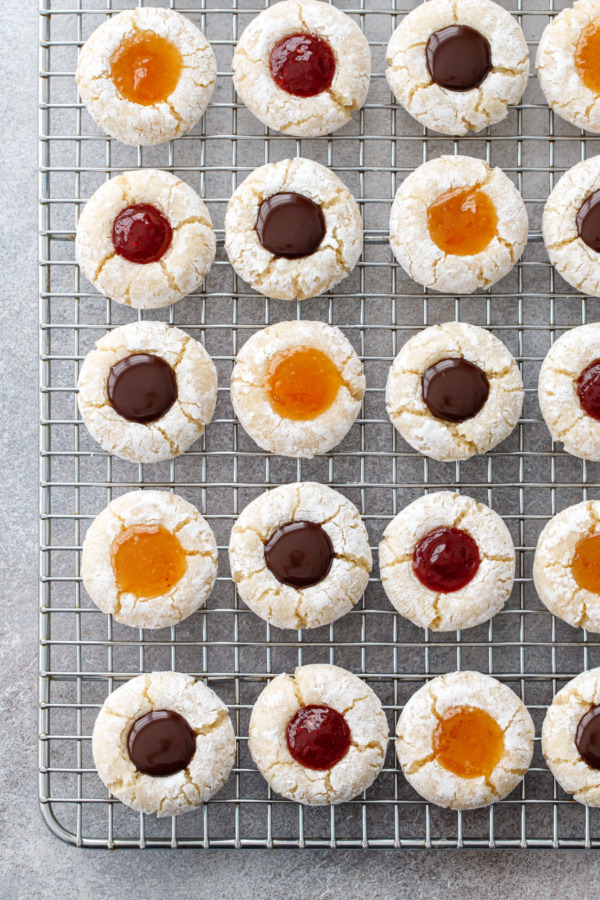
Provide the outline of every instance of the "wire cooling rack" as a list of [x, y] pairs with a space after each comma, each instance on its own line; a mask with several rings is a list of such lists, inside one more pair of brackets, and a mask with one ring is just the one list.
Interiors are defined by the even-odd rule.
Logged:
[[[173, 0], [169, 5], [185, 13], [205, 32], [217, 55], [219, 75], [213, 99], [204, 118], [191, 133], [163, 146], [132, 150], [98, 132], [79, 100], [74, 75], [78, 51], [87, 37], [112, 12], [134, 5], [134, 0], [41, 0], [40, 205], [41, 429], [40, 798], [45, 822], [63, 839], [84, 847], [515, 847], [600, 846], [600, 814], [572, 802], [553, 782], [537, 742], [532, 768], [510, 797], [488, 809], [460, 814], [423, 802], [404, 780], [390, 747], [383, 771], [367, 794], [339, 807], [308, 809], [274, 796], [253, 766], [247, 748], [248, 719], [255, 699], [272, 676], [302, 663], [331, 661], [361, 675], [381, 697], [392, 729], [406, 700], [426, 679], [453, 669], [479, 668], [513, 687], [531, 710], [538, 736], [547, 706], [567, 679], [600, 662], [599, 639], [555, 620], [538, 601], [531, 580], [533, 552], [540, 530], [551, 515], [569, 504], [598, 495], [598, 467], [566, 455], [554, 447], [538, 411], [536, 385], [540, 363], [555, 337], [570, 327], [599, 319], [600, 302], [573, 292], [549, 267], [540, 234], [541, 208], [556, 178], [581, 158], [600, 152], [599, 139], [585, 136], [551, 115], [533, 73], [522, 104], [486, 133], [456, 140], [426, 132], [394, 103], [384, 77], [386, 44], [393, 30], [417, 0], [351, 0], [344, 8], [362, 27], [372, 46], [374, 72], [367, 104], [346, 127], [327, 138], [297, 140], [266, 131], [236, 99], [231, 78], [231, 56], [238, 36], [260, 9], [250, 0]], [[460, 633], [438, 634], [420, 630], [396, 614], [382, 592], [376, 564], [365, 597], [351, 613], [330, 627], [295, 633], [269, 627], [239, 602], [229, 575], [226, 547], [237, 512], [267, 487], [302, 478], [329, 483], [349, 497], [363, 513], [374, 550], [390, 517], [428, 489], [458, 488], [495, 508], [507, 521], [518, 551], [517, 577], [510, 603], [489, 623]], [[84, 203], [102, 182], [125, 169], [155, 165], [176, 172], [205, 198], [217, 230], [220, 248], [204, 289], [153, 316], [178, 325], [203, 342], [218, 367], [220, 388], [216, 413], [202, 443], [172, 462], [138, 466], [104, 455], [79, 420], [75, 387], [82, 359], [107, 329], [133, 320], [136, 314], [94, 293], [74, 262], [74, 228]], [[164, 821], [137, 814], [108, 796], [93, 767], [90, 736], [97, 711], [109, 692], [139, 672], [173, 668], [205, 679], [229, 705], [237, 737], [237, 762], [226, 786], [202, 811]], [[222, 248], [224, 210], [233, 189], [257, 165], [300, 154], [332, 167], [355, 194], [363, 215], [366, 239], [361, 263], [331, 294], [295, 305], [261, 298], [235, 277]], [[398, 184], [420, 163], [447, 152], [472, 155], [504, 168], [526, 199], [532, 232], [524, 257], [511, 274], [487, 293], [457, 297], [425, 292], [394, 263], [387, 240], [390, 205]], [[176, 627], [150, 633], [121, 626], [95, 608], [80, 584], [80, 549], [88, 524], [115, 495], [143, 485], [175, 490], [199, 507], [218, 536], [220, 574], [207, 608]], [[440, 463], [417, 455], [396, 435], [385, 413], [384, 390], [388, 367], [403, 343], [424, 326], [456, 318], [488, 327], [506, 343], [520, 364], [526, 388], [524, 415], [511, 437], [490, 454], [459, 463]], [[295, 316], [340, 324], [365, 363], [367, 391], [361, 415], [345, 441], [332, 453], [309, 462], [266, 455], [244, 434], [233, 414], [227, 390], [236, 350], [260, 327]], [[508, 0], [506, 6], [521, 22], [532, 51], [551, 16], [568, 4], [536, 0]]]

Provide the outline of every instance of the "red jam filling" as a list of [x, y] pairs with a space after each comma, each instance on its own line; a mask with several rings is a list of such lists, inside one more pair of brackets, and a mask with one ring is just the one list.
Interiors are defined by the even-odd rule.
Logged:
[[323, 770], [331, 768], [345, 756], [350, 746], [351, 740], [350, 729], [343, 715], [333, 708], [323, 705], [308, 705], [300, 709], [288, 724], [286, 737], [289, 750], [293, 758], [308, 769]]
[[467, 532], [451, 527], [439, 527], [428, 533], [416, 546], [413, 555], [413, 571], [421, 583], [430, 590], [443, 593], [450, 593], [465, 587], [472, 579], [480, 566], [480, 556], [477, 543]]
[[329, 44], [319, 36], [313, 34], [297, 33], [284, 38], [273, 48], [270, 58], [270, 70], [275, 83], [283, 90], [289, 94], [300, 97], [312, 97], [328, 89], [333, 81], [336, 65], [334, 54]]
[[140, 203], [129, 207], [120, 212], [114, 220], [112, 238], [116, 253], [133, 263], [148, 264], [160, 260], [169, 248], [172, 238], [172, 228], [167, 218], [151, 204]]
[[600, 420], [600, 359], [591, 363], [581, 374], [577, 382], [577, 391], [580, 403], [586, 413], [595, 419]]

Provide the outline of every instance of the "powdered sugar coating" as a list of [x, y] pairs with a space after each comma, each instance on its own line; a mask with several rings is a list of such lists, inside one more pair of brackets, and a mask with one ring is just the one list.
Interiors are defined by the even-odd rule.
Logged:
[[[405, 17], [393, 34], [388, 45], [386, 78], [396, 98], [413, 117], [427, 128], [450, 135], [464, 135], [471, 131], [477, 132], [504, 119], [508, 113], [508, 107], [519, 102], [525, 89], [529, 72], [529, 53], [524, 35], [516, 20], [504, 9], [490, 0], [430, 0], [418, 6]], [[436, 84], [431, 77], [426, 60], [426, 47], [432, 33], [457, 24], [471, 27], [484, 36], [490, 44], [492, 68], [480, 86], [468, 91], [451, 91]]]
[[575, 54], [581, 34], [588, 25], [600, 17], [600, 0], [576, 0], [573, 5], [564, 9], [546, 26], [539, 43], [536, 59], [537, 74], [541, 88], [547, 101], [557, 115], [576, 126], [595, 133], [600, 132], [600, 96], [586, 86], [580, 76], [575, 64]]
[[557, 339], [548, 352], [540, 370], [538, 397], [541, 411], [553, 440], [563, 443], [565, 451], [577, 457], [595, 461], [600, 461], [600, 422], [587, 414], [581, 405], [577, 391], [577, 383], [580, 376], [587, 367], [600, 358], [600, 323], [590, 323], [572, 329]]
[[[160, 308], [175, 302], [199, 286], [212, 265], [216, 250], [216, 240], [210, 215], [202, 200], [190, 186], [169, 172], [153, 169], [140, 169], [126, 172], [104, 183], [85, 205], [78, 222], [76, 236], [76, 258], [84, 274], [103, 294], [120, 303], [139, 309]], [[124, 209], [140, 203], [152, 205], [166, 217], [172, 228], [172, 243], [159, 261], [141, 265], [130, 261], [116, 253], [112, 237], [114, 220]]]
[[[96, 605], [104, 612], [113, 616], [118, 622], [137, 628], [163, 628], [176, 624], [204, 606], [214, 586], [217, 574], [217, 545], [211, 529], [197, 509], [180, 496], [163, 491], [146, 490], [129, 492], [113, 500], [94, 520], [87, 531], [82, 550], [81, 573], [86, 590]], [[186, 572], [167, 594], [151, 598], [140, 598], [119, 589], [111, 559], [111, 548], [114, 541], [127, 529], [136, 525], [160, 525], [176, 536], [186, 555]]]
[[[397, 191], [392, 207], [390, 222], [390, 242], [396, 259], [409, 275], [420, 284], [441, 292], [468, 294], [479, 288], [488, 288], [507, 275], [519, 260], [527, 243], [528, 227], [527, 211], [520, 193], [500, 168], [491, 168], [485, 161], [465, 156], [442, 156], [421, 165], [406, 178]], [[458, 188], [476, 188], [487, 195], [493, 203], [497, 216], [497, 232], [485, 249], [477, 254], [462, 256], [445, 253], [431, 238], [427, 218], [428, 207], [447, 192]]]
[[[485, 329], [465, 323], [450, 322], [424, 329], [408, 341], [401, 349], [390, 368], [386, 390], [386, 407], [393, 424], [408, 443], [420, 452], [435, 459], [446, 460], [467, 459], [476, 454], [485, 453], [507, 438], [518, 422], [522, 409], [524, 395], [522, 379], [515, 360], [502, 342]], [[463, 358], [476, 365], [485, 372], [489, 383], [489, 395], [484, 405], [477, 415], [462, 422], [445, 421], [434, 416], [423, 399], [422, 376], [428, 368], [444, 358]]]
[[[358, 415], [365, 389], [365, 379], [361, 362], [352, 346], [339, 329], [321, 322], [304, 320], [277, 323], [255, 333], [244, 345], [238, 354], [231, 377], [231, 398], [234, 410], [245, 430], [261, 448], [285, 456], [310, 458], [328, 452], [344, 438]], [[281, 417], [272, 407], [265, 386], [269, 378], [271, 362], [277, 355], [287, 350], [314, 348], [326, 354], [339, 370], [343, 382], [331, 407], [313, 419], [301, 421]]]
[[[232, 530], [229, 549], [232, 578], [242, 599], [257, 615], [279, 628], [314, 628], [331, 623], [350, 611], [365, 591], [372, 566], [372, 559], [367, 532], [357, 508], [340, 493], [326, 486], [313, 482], [302, 482], [283, 485], [260, 495], [243, 510]], [[280, 582], [266, 565], [264, 547], [276, 530], [291, 522], [313, 522], [321, 525], [331, 541], [335, 555], [329, 572], [320, 583], [304, 588], [297, 588]]]
[[[261, 692], [252, 712], [249, 729], [249, 749], [255, 764], [274, 791], [288, 799], [310, 806], [320, 806], [348, 801], [369, 787], [378, 775], [384, 763], [389, 735], [387, 719], [377, 696], [368, 685], [352, 673], [333, 665], [319, 664], [298, 667], [293, 675], [280, 674]], [[332, 707], [344, 716], [351, 732], [351, 745], [345, 756], [329, 770], [316, 770], [305, 767], [292, 758], [287, 745], [286, 734], [288, 724], [301, 707], [313, 704]]]
[[[434, 678], [413, 694], [404, 709], [397, 723], [396, 753], [406, 779], [417, 792], [427, 800], [443, 807], [455, 809], [472, 809], [486, 806], [507, 796], [519, 783], [527, 771], [531, 762], [535, 730], [530, 714], [518, 696], [507, 686], [488, 675], [473, 671], [451, 673]], [[450, 709], [458, 706], [469, 706], [482, 709], [495, 719], [503, 733], [504, 753], [489, 777], [463, 778], [447, 770], [433, 756], [433, 737], [440, 718]]]
[[575, 743], [577, 728], [581, 719], [591, 708], [600, 705], [600, 668], [595, 668], [580, 674], [566, 684], [556, 695], [546, 715], [542, 729], [542, 750], [549, 768], [564, 791], [572, 795], [577, 802], [593, 807], [600, 807], [600, 771], [589, 766], [581, 757]]
[[[235, 759], [235, 736], [226, 706], [210, 688], [190, 676], [174, 672], [156, 672], [137, 676], [113, 691], [106, 699], [95, 723], [92, 738], [92, 750], [99, 777], [117, 799], [136, 810], [161, 817], [182, 814], [193, 810], [212, 797], [226, 782]], [[135, 721], [153, 710], [167, 709], [179, 713], [196, 733], [196, 750], [186, 769], [165, 777], [153, 777], [138, 771], [129, 757], [127, 742], [129, 733]]]
[[571, 566], [577, 542], [583, 537], [600, 532], [600, 500], [588, 500], [562, 510], [547, 523], [539, 537], [534, 560], [533, 573], [535, 586], [540, 599], [552, 613], [575, 627], [584, 628], [594, 633], [600, 633], [600, 595], [579, 587], [573, 576]]
[[[187, 18], [171, 9], [140, 7], [114, 15], [97, 28], [85, 43], [79, 58], [76, 75], [80, 95], [91, 116], [100, 128], [123, 143], [135, 146], [163, 143], [189, 131], [205, 111], [213, 92], [216, 75], [216, 61], [212, 48], [201, 31]], [[183, 59], [183, 66], [179, 80], [173, 92], [165, 101], [147, 106], [126, 100], [118, 92], [111, 76], [111, 58], [124, 41], [142, 31], [150, 31], [167, 40], [178, 49]]]
[[[247, 26], [237, 44], [232, 63], [235, 87], [245, 105], [264, 124], [283, 133], [299, 137], [311, 137], [328, 134], [340, 128], [350, 120], [352, 112], [362, 107], [367, 96], [371, 70], [371, 56], [368, 42], [358, 26], [350, 17], [336, 7], [317, 0], [284, 0], [265, 9]], [[269, 66], [271, 53], [275, 46], [286, 37], [298, 33], [307, 33], [319, 36], [329, 44], [334, 54], [336, 65], [333, 81], [328, 89], [312, 97], [300, 97], [291, 95], [279, 87], [272, 77]]]
[[[515, 551], [509, 531], [500, 516], [488, 507], [469, 497], [448, 491], [440, 491], [423, 496], [407, 506], [387, 525], [379, 549], [379, 556], [382, 584], [390, 602], [403, 615], [416, 625], [436, 631], [447, 631], [469, 628], [491, 619], [504, 606], [510, 595], [515, 577]], [[424, 586], [414, 573], [413, 558], [415, 547], [430, 532], [441, 527], [458, 528], [471, 536], [477, 544], [480, 557], [479, 567], [472, 579], [464, 588], [448, 593], [436, 592]]]
[[[361, 255], [363, 242], [363, 232], [360, 212], [356, 201], [341, 180], [329, 169], [311, 160], [296, 158], [265, 165], [253, 171], [235, 191], [229, 202], [225, 220], [225, 247], [230, 261], [237, 273], [255, 289], [266, 296], [286, 300], [303, 299], [315, 296], [331, 288], [352, 271]], [[269, 197], [281, 192], [295, 192], [307, 197], [320, 206], [325, 220], [326, 232], [317, 250], [309, 256], [298, 259], [279, 258], [261, 245], [256, 230], [256, 225], [260, 204]]]
[[[180, 329], [158, 322], [135, 322], [112, 330], [96, 342], [96, 348], [88, 354], [81, 368], [78, 384], [78, 404], [84, 423], [92, 436], [107, 453], [135, 462], [155, 462], [172, 458], [185, 452], [202, 434], [213, 415], [217, 394], [217, 376], [214, 364], [204, 347]], [[129, 421], [119, 415], [108, 399], [107, 382], [112, 366], [122, 359], [140, 353], [156, 355], [165, 360], [174, 371], [177, 384], [178, 397], [166, 414], [157, 420], [146, 424]]]
[[550, 260], [562, 277], [570, 284], [587, 295], [600, 296], [600, 255], [590, 247], [579, 237], [576, 220], [577, 215], [585, 200], [600, 188], [600, 156], [594, 156], [575, 165], [562, 176], [551, 193], [545, 205], [542, 223], [543, 237]]

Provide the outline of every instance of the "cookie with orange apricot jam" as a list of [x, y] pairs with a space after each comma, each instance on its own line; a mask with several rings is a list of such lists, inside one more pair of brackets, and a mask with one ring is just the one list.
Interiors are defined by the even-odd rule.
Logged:
[[555, 17], [550, 20], [543, 33], [539, 44], [536, 59], [537, 75], [545, 98], [555, 113], [576, 127], [600, 134], [600, 0], [577, 0], [572, 5], [564, 9]]
[[482, 288], [488, 288], [507, 275], [520, 258], [527, 242], [528, 220], [524, 202], [516, 187], [500, 168], [491, 168], [482, 160], [464, 156], [443, 156], [423, 164], [410, 174], [400, 186], [393, 202], [390, 220], [390, 240], [394, 256], [412, 279], [429, 288], [442, 292], [467, 294]]
[[533, 753], [534, 725], [527, 708], [511, 688], [488, 675], [473, 671], [451, 673], [434, 678], [412, 695], [399, 718], [396, 731], [396, 753], [404, 775], [413, 788], [427, 800], [440, 806], [455, 809], [472, 809], [485, 806], [504, 798], [519, 784], [529, 767]]
[[351, 344], [338, 328], [319, 322], [303, 320], [278, 323], [254, 334], [238, 354], [231, 378], [231, 397], [234, 410], [246, 432], [264, 449], [285, 456], [310, 458], [328, 452], [345, 437], [357, 417], [365, 389], [365, 380], [361, 362]]
[[585, 628], [593, 633], [600, 633], [600, 501], [590, 500], [566, 508], [553, 517], [545, 526], [539, 538], [534, 560], [533, 575], [537, 592], [541, 600], [552, 613], [575, 627]]
[[80, 54], [76, 76], [81, 97], [91, 116], [100, 128], [123, 143], [138, 146], [162, 143], [190, 130], [204, 112], [212, 94], [216, 77], [216, 61], [212, 48], [201, 31], [187, 18], [173, 10], [149, 7], [138, 7], [108, 18], [87, 40]]
[[163, 491], [131, 491], [113, 500], [93, 521], [84, 540], [82, 558], [82, 576], [85, 588], [93, 601], [103, 612], [113, 615], [116, 620], [132, 627], [161, 628], [176, 624], [204, 606], [214, 585], [217, 573], [217, 546], [212, 530], [196, 508], [180, 496]]

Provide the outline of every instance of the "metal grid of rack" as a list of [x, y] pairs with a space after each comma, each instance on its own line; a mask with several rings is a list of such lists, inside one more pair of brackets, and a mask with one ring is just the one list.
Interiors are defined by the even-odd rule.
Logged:
[[[396, 765], [391, 744], [382, 773], [367, 794], [339, 807], [307, 809], [274, 796], [253, 766], [247, 750], [248, 719], [253, 702], [271, 676], [305, 662], [333, 662], [358, 673], [379, 693], [392, 729], [405, 701], [427, 678], [457, 668], [486, 671], [515, 688], [530, 709], [539, 734], [545, 710], [566, 679], [600, 662], [599, 639], [554, 620], [536, 598], [531, 579], [533, 551], [541, 527], [559, 508], [597, 494], [598, 466], [573, 459], [554, 447], [540, 416], [535, 391], [540, 363], [554, 338], [567, 328], [599, 318], [600, 302], [574, 293], [549, 267], [540, 236], [541, 208], [556, 178], [577, 161], [600, 151], [599, 139], [583, 135], [551, 115], [533, 74], [523, 101], [504, 122], [481, 134], [455, 140], [424, 131], [392, 99], [383, 75], [387, 40], [401, 19], [419, 0], [351, 0], [342, 7], [362, 26], [372, 46], [374, 72], [367, 104], [347, 127], [327, 138], [297, 140], [266, 131], [237, 100], [231, 81], [231, 55], [240, 32], [259, 10], [252, 0], [154, 0], [191, 16], [211, 41], [218, 59], [217, 87], [206, 116], [191, 133], [160, 147], [131, 149], [98, 132], [78, 98], [74, 77], [77, 54], [85, 39], [110, 14], [133, 5], [135, 0], [40, 0], [40, 324], [41, 445], [40, 794], [43, 817], [57, 836], [83, 847], [543, 847], [600, 845], [600, 814], [575, 804], [560, 791], [546, 767], [537, 740], [532, 768], [512, 796], [488, 809], [461, 814], [427, 805], [410, 789]], [[232, 523], [246, 503], [270, 486], [303, 478], [329, 483], [354, 501], [364, 516], [374, 550], [390, 517], [427, 489], [457, 488], [489, 504], [505, 518], [518, 550], [517, 577], [511, 601], [491, 622], [462, 633], [436, 634], [418, 629], [397, 615], [383, 594], [375, 566], [365, 597], [350, 614], [327, 628], [289, 634], [269, 627], [239, 602], [228, 573], [226, 548]], [[191, 183], [208, 203], [220, 248], [204, 288], [156, 317], [180, 326], [204, 343], [218, 367], [220, 388], [216, 415], [201, 444], [169, 463], [138, 466], [105, 456], [89, 437], [77, 411], [76, 384], [81, 360], [105, 331], [136, 316], [92, 291], [75, 264], [73, 239], [77, 216], [94, 189], [116, 173], [140, 166], [163, 166]], [[160, 820], [135, 813], [110, 798], [94, 772], [90, 737], [96, 713], [108, 693], [134, 674], [165, 667], [204, 678], [230, 707], [238, 742], [236, 764], [226, 787], [201, 810], [178, 819]], [[333, 167], [358, 199], [365, 225], [365, 252], [356, 270], [329, 295], [295, 305], [260, 298], [235, 277], [222, 248], [224, 210], [231, 192], [256, 165], [300, 154]], [[444, 153], [464, 153], [503, 167], [518, 186], [528, 207], [531, 232], [526, 254], [511, 274], [487, 293], [457, 297], [425, 292], [394, 263], [387, 239], [389, 208], [397, 186], [418, 164]], [[113, 496], [143, 485], [175, 490], [199, 507], [218, 537], [220, 574], [207, 608], [176, 627], [153, 633], [122, 627], [94, 607], [80, 585], [80, 548], [87, 526]], [[508, 345], [521, 366], [526, 389], [524, 415], [513, 435], [492, 453], [461, 463], [439, 463], [417, 455], [396, 435], [385, 413], [384, 392], [388, 366], [405, 340], [425, 326], [455, 318], [488, 327]], [[362, 412], [346, 440], [332, 453], [308, 462], [284, 459], [261, 452], [237, 424], [228, 399], [229, 374], [238, 348], [257, 328], [295, 316], [340, 324], [364, 361], [368, 387]], [[505, 0], [504, 5], [519, 19], [533, 52], [548, 19], [568, 4], [562, 0]]]

